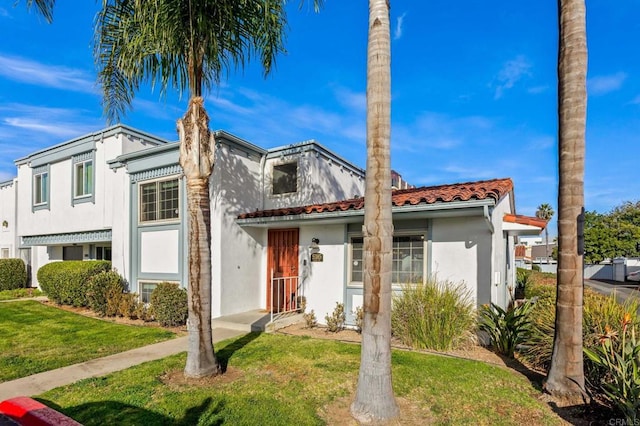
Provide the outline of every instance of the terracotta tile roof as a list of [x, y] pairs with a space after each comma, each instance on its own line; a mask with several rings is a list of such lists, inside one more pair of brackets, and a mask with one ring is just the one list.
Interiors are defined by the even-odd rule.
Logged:
[[[513, 181], [509, 178], [481, 181], [397, 190], [392, 192], [392, 202], [394, 206], [399, 206], [423, 204], [432, 204], [438, 202], [446, 202], [480, 200], [492, 198], [497, 201], [513, 190]], [[364, 197], [328, 203], [259, 211], [242, 214], [238, 216], [239, 219], [258, 218], [293, 215], [353, 210], [360, 210], [364, 208]]]
[[515, 248], [515, 257], [518, 258], [524, 258], [526, 255], [526, 249], [527, 247], [523, 245], [516, 245]]
[[526, 216], [522, 215], [509, 214], [505, 214], [502, 221], [506, 222], [515, 223], [524, 225], [535, 226], [544, 229], [547, 225], [548, 221], [535, 217]]

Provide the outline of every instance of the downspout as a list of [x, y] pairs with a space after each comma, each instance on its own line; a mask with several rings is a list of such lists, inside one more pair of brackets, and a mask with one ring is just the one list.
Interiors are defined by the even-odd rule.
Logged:
[[487, 205], [483, 205], [483, 216], [486, 222], [491, 233], [492, 235], [495, 231], [494, 226], [491, 220], [491, 216], [489, 212], [489, 209]]
[[264, 172], [265, 172], [264, 168], [265, 168], [267, 154], [265, 153], [262, 157], [260, 161], [260, 171], [261, 169], [260, 183], [261, 191], [260, 210], [264, 210], [265, 208], [265, 187], [264, 183], [265, 179]]

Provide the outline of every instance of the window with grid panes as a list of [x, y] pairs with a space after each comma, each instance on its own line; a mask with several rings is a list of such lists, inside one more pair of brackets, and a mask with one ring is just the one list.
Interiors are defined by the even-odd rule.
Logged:
[[179, 218], [179, 179], [174, 179], [151, 182], [140, 185], [140, 221], [145, 222], [171, 220]]
[[[393, 254], [392, 279], [393, 284], [414, 283], [423, 281], [424, 269], [424, 239], [422, 235], [408, 235], [406, 236], [393, 236]], [[363, 237], [353, 237], [351, 240], [351, 282], [363, 282]]]

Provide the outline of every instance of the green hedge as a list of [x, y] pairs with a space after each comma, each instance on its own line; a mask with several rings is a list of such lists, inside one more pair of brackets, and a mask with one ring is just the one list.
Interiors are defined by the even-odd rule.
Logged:
[[26, 266], [22, 259], [13, 258], [5, 259], [0, 259], [0, 291], [9, 290], [26, 287], [27, 281], [27, 277]]
[[91, 277], [103, 271], [109, 271], [111, 268], [111, 262], [107, 261], [62, 261], [60, 262], [53, 262], [45, 265], [38, 270], [37, 277], [41, 288], [46, 295], [57, 304], [78, 306], [87, 306], [87, 283]]
[[125, 290], [125, 283], [123, 278], [116, 270], [110, 271], [102, 271], [90, 278], [87, 283], [86, 295], [89, 308], [101, 316], [115, 316], [118, 312], [110, 312], [109, 305], [109, 300], [114, 297], [120, 299]]
[[163, 282], [158, 284], [151, 294], [151, 308], [152, 314], [158, 323], [163, 326], [180, 326], [186, 324], [188, 314], [187, 295], [186, 290], [179, 287], [174, 283]]

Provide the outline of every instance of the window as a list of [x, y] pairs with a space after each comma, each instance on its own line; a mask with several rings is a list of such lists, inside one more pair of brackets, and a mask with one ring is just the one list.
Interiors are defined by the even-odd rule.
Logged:
[[298, 166], [297, 162], [275, 165], [273, 166], [273, 176], [272, 183], [274, 195], [297, 192], [297, 170]]
[[106, 260], [110, 261], [112, 260], [112, 256], [111, 247], [103, 247], [99, 246], [97, 247], [96, 248], [96, 260]]
[[1, 249], [0, 258], [9, 258], [9, 248], [3, 248]]
[[[141, 301], [144, 303], [151, 303], [151, 295], [153, 291], [157, 286], [159, 282], [148, 282], [140, 281], [138, 283], [138, 287]], [[173, 283], [179, 286], [178, 281]]]
[[93, 192], [93, 161], [91, 160], [76, 163], [74, 167], [74, 197], [76, 198], [90, 196]]
[[[406, 236], [394, 236], [392, 248], [393, 254], [392, 281], [395, 284], [400, 284], [422, 282], [424, 274], [424, 237], [421, 235], [408, 235]], [[364, 253], [362, 237], [353, 237], [351, 240], [351, 282], [363, 282], [363, 261]]]
[[157, 181], [140, 185], [140, 221], [145, 222], [171, 220], [179, 218], [179, 179], [170, 179], [172, 180]]
[[49, 199], [48, 192], [48, 172], [42, 172], [34, 175], [34, 182], [33, 180], [34, 188], [34, 206], [47, 204]]
[[140, 282], [139, 284], [140, 296], [142, 302], [145, 303], [150, 303], [151, 299], [151, 294], [155, 288], [156, 288], [158, 283], [152, 282]]

